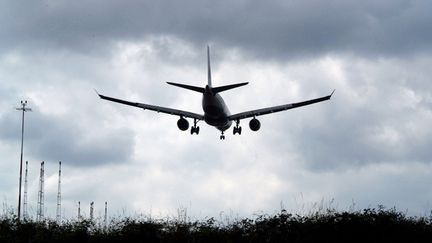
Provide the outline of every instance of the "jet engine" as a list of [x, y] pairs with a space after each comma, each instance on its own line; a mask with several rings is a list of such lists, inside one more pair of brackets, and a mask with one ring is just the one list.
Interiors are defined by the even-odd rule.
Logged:
[[251, 121], [250, 119], [249, 126], [252, 131], [257, 131], [259, 130], [261, 125], [258, 119], [254, 118]]
[[178, 128], [183, 131], [187, 130], [189, 127], [189, 122], [185, 119], [182, 117], [178, 120], [177, 124]]

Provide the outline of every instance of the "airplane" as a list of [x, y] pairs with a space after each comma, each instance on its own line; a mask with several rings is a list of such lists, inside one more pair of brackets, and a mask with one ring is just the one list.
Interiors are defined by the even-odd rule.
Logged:
[[189, 118], [193, 119], [193, 125], [190, 130], [191, 135], [196, 134], [198, 135], [200, 130], [197, 124], [200, 121], [204, 121], [209, 125], [214, 127], [221, 131], [220, 139], [224, 141], [225, 137], [224, 132], [231, 127], [232, 123], [235, 122], [233, 129], [233, 135], [237, 134], [241, 135], [242, 129], [240, 125], [240, 120], [248, 118], [252, 118], [249, 122], [249, 126], [252, 131], [257, 131], [261, 128], [261, 123], [256, 117], [268, 114], [274, 113], [329, 100], [333, 94], [335, 90], [329, 95], [296, 103], [287, 104], [270, 107], [243, 112], [232, 115], [220, 94], [222, 92], [249, 84], [246, 82], [216, 87], [212, 86], [210, 59], [210, 47], [207, 45], [207, 70], [208, 82], [205, 87], [200, 87], [177, 83], [166, 82], [171, 85], [201, 93], [202, 95], [202, 107], [205, 114], [199, 114], [187, 111], [140, 103], [114, 98], [97, 93], [101, 99], [149, 110], [167, 114], [179, 116], [179, 120], [177, 121], [177, 125], [180, 130], [185, 131], [189, 129], [189, 122], [184, 118]]

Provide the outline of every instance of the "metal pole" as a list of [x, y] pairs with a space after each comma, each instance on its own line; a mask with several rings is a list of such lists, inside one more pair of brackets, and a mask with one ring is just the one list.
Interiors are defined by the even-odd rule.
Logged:
[[23, 219], [26, 220], [28, 219], [28, 213], [27, 209], [28, 199], [28, 161], [26, 161], [25, 173], [24, 188], [23, 212]]
[[81, 220], [80, 205], [80, 201], [78, 201], [78, 220]]
[[57, 203], [56, 218], [58, 223], [61, 224], [61, 161], [59, 161], [59, 165], [58, 180], [58, 186]]
[[107, 227], [107, 202], [105, 202], [105, 206], [104, 217], [104, 231], [106, 231]]
[[21, 101], [22, 108], [16, 108], [16, 110], [22, 110], [22, 127], [21, 146], [20, 165], [19, 186], [18, 208], [18, 217], [19, 221], [21, 217], [21, 197], [22, 173], [23, 155], [23, 148], [24, 130], [24, 113], [27, 111], [32, 111], [30, 110], [32, 109], [24, 107], [27, 105], [27, 101]]
[[94, 202], [91, 202], [90, 205], [90, 221], [93, 221], [94, 211]]

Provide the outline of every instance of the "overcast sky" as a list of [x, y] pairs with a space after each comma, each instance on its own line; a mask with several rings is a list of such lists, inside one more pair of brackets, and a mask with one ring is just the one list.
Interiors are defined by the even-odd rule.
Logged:
[[[79, 200], [86, 216], [90, 202], [94, 200], [97, 216], [102, 214], [104, 201], [108, 202], [110, 216], [142, 214], [158, 217], [176, 216], [178, 208], [186, 208], [191, 217], [251, 216], [257, 213], [276, 213], [283, 207], [291, 212], [305, 213], [323, 206], [346, 210], [378, 206], [394, 207], [414, 215], [428, 215], [432, 209], [432, 31], [432, 2], [426, 0], [338, 1], [246, 1], [155, 1], [133, 0], [122, 1], [2, 0], [0, 5], [0, 193], [2, 204], [15, 208], [17, 204], [21, 131], [21, 114], [15, 110], [21, 100], [27, 100], [33, 111], [26, 114], [24, 160], [29, 160], [29, 213], [35, 217], [40, 162], [45, 161], [46, 215], [55, 217], [58, 160], [63, 162], [62, 180], [63, 212], [66, 217], [75, 217]], [[148, 111], [100, 100], [94, 91], [123, 99], [202, 113], [200, 94], [166, 85], [166, 81], [202, 86], [206, 84], [206, 44], [211, 46], [213, 85], [221, 85], [248, 81], [250, 85], [222, 93], [232, 113], [319, 97], [337, 91], [330, 101], [298, 109], [260, 117], [261, 130], [253, 133], [248, 127], [248, 120], [242, 121], [243, 133], [234, 137], [230, 128], [224, 141], [219, 140], [220, 132], [201, 121], [199, 136], [178, 130], [176, 124], [178, 117]]]

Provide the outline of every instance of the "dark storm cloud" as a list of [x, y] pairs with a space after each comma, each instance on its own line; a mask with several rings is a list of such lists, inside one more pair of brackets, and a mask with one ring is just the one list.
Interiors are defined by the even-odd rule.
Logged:
[[0, 12], [0, 21], [5, 24], [0, 33], [0, 46], [3, 50], [26, 47], [75, 49], [81, 51], [95, 50], [120, 40], [139, 40], [148, 36], [174, 36], [202, 46], [210, 42], [223, 43], [228, 46], [241, 48], [256, 55], [286, 58], [304, 56], [315, 56], [337, 52], [346, 52], [358, 55], [388, 56], [418, 53], [431, 50], [430, 46], [432, 34], [429, 30], [432, 22], [432, 17], [429, 12], [432, 7], [432, 2], [423, 0], [409, 1], [404, 0], [392, 1], [232, 1], [227, 3], [210, 1], [131, 1], [3, 1]]

